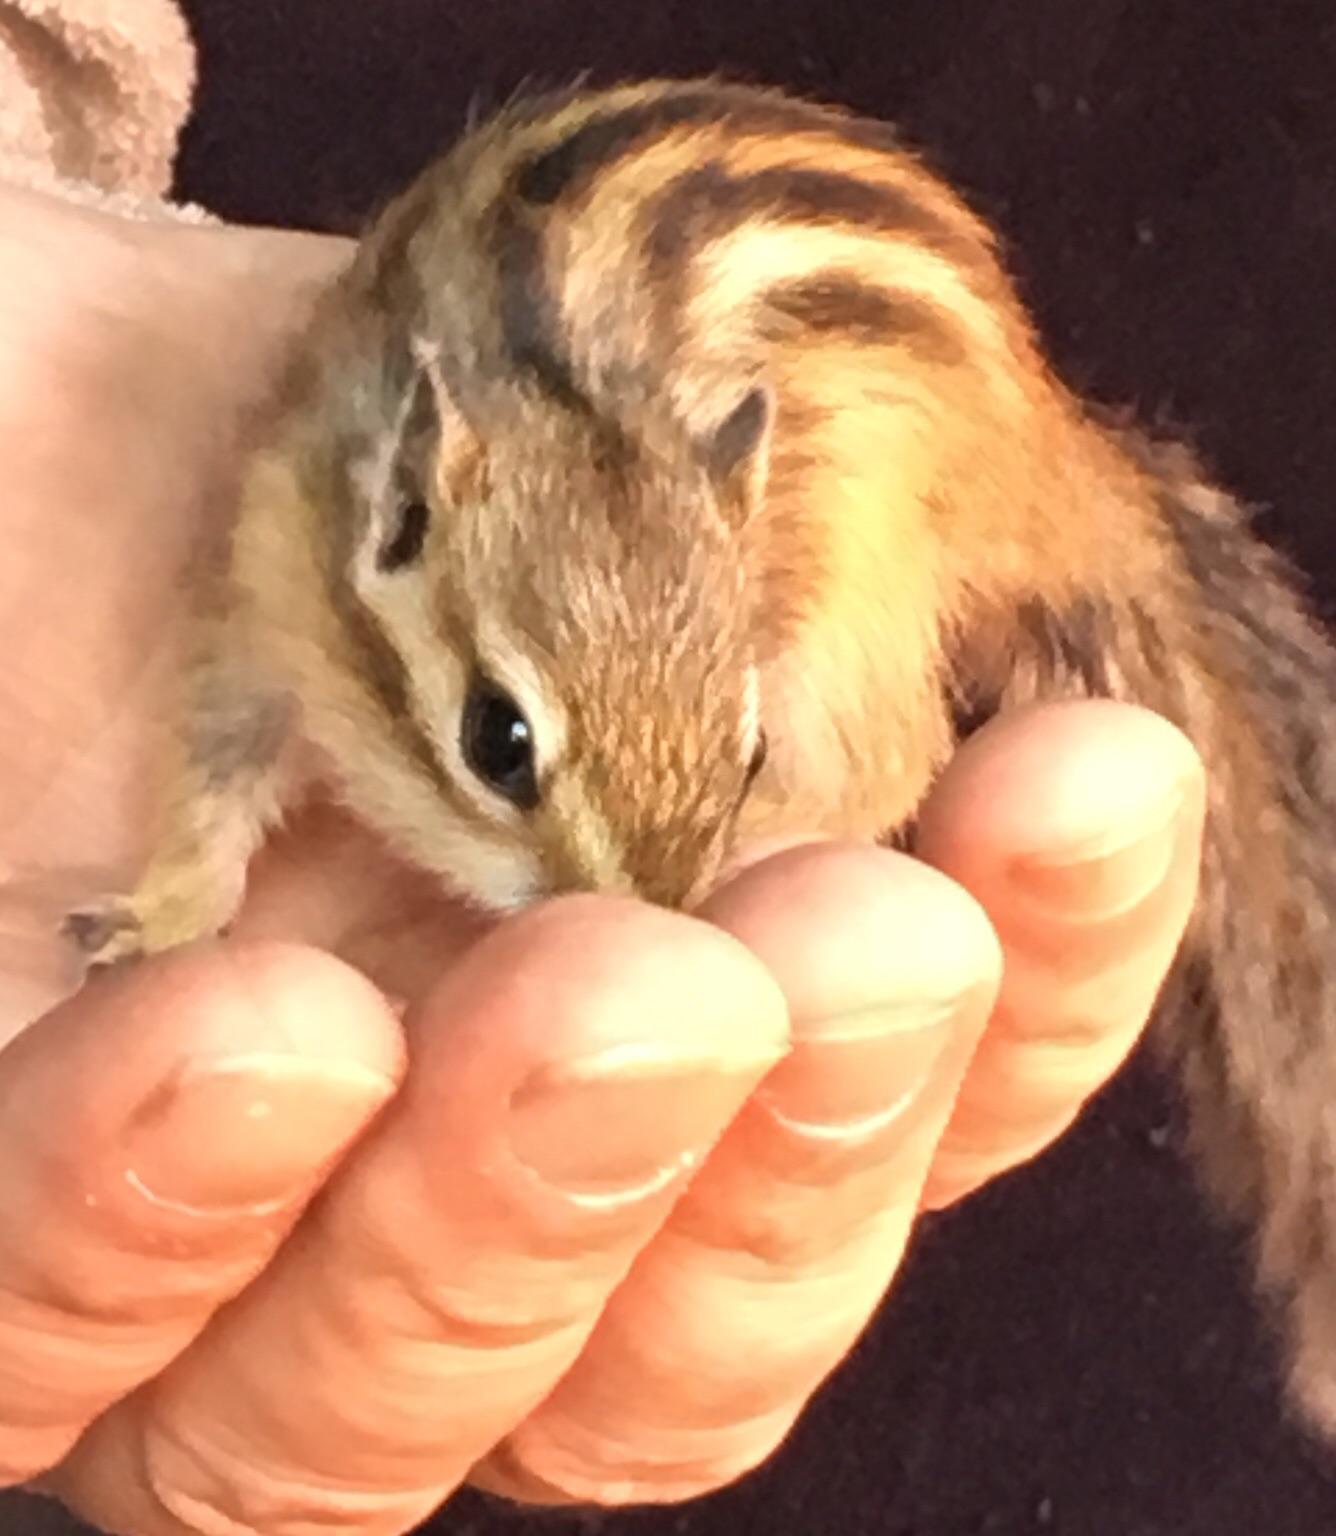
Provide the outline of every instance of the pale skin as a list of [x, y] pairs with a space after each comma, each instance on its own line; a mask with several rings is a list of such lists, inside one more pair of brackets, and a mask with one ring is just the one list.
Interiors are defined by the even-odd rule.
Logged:
[[465, 917], [328, 808], [309, 811], [262, 857], [236, 934], [100, 978], [72, 999], [53, 923], [90, 874], [123, 873], [145, 841], [134, 787], [162, 690], [181, 561], [223, 503], [236, 458], [228, 426], [261, 389], [311, 282], [346, 259], [341, 243], [267, 232], [136, 226], [0, 191], [0, 454], [7, 466], [0, 532], [0, 1041], [0, 1410], [0, 1484], [35, 1479], [97, 1525], [144, 1535], [403, 1531], [466, 1480], [540, 1501], [674, 1500], [714, 1488], [768, 1456], [885, 1296], [919, 1209], [957, 1199], [1050, 1144], [1123, 1060], [1143, 1026], [1195, 895], [1203, 797], [1201, 765], [1183, 736], [1145, 712], [1099, 703], [1038, 711], [989, 729], [958, 757], [927, 808], [924, 859], [814, 842], [753, 854], [694, 918], [610, 898], [567, 898], [496, 925]]

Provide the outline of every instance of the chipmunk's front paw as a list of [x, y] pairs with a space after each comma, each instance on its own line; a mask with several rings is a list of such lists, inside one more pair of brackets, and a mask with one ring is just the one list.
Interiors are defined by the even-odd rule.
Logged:
[[90, 971], [168, 950], [220, 932], [234, 914], [236, 899], [221, 900], [217, 890], [198, 881], [174, 882], [164, 890], [162, 883], [149, 880], [132, 894], [110, 897], [69, 913], [62, 924], [63, 936], [80, 950]]
[[82, 952], [90, 970], [140, 958], [147, 952], [143, 924], [130, 898], [115, 898], [98, 905], [70, 912], [62, 923], [62, 934]]

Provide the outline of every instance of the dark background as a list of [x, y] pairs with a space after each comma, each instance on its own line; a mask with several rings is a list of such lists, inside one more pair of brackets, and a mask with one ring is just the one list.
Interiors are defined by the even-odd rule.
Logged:
[[[1324, 0], [506, 0], [468, 5], [416, 0], [187, 0], [202, 59], [198, 110], [185, 138], [178, 192], [236, 220], [345, 228], [460, 129], [470, 102], [493, 103], [524, 81], [714, 70], [796, 86], [898, 121], [1000, 226], [1057, 362], [1078, 386], [1184, 424], [1223, 478], [1260, 509], [1261, 524], [1312, 572], [1327, 612], [1336, 609], [1336, 437], [1326, 420], [1336, 398], [1336, 7]], [[1179, 1158], [1177, 1114], [1145, 1061], [1133, 1064], [1056, 1150], [925, 1231], [881, 1318], [772, 1464], [736, 1488], [682, 1509], [590, 1517], [522, 1516], [464, 1494], [428, 1530], [437, 1536], [732, 1536], [778, 1531], [784, 1536], [1327, 1536], [1336, 1531], [1336, 1458], [1314, 1450], [1282, 1419], [1272, 1354], [1246, 1300], [1238, 1244], [1209, 1224]], [[73, 1530], [52, 1508], [0, 1500], [3, 1536], [51, 1536]]]

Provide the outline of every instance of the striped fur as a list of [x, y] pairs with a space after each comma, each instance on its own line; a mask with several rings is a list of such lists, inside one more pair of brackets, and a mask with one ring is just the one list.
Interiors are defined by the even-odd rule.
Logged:
[[[1214, 776], [1206, 891], [1164, 1025], [1183, 1072], [1207, 1169], [1257, 1225], [1261, 1278], [1286, 1311], [1298, 1395], [1317, 1421], [1336, 1428], [1336, 1116], [1332, 1116], [1336, 770], [1324, 718], [1336, 698], [1336, 659], [1283, 570], [1252, 540], [1241, 512], [1182, 458], [1098, 417], [1053, 378], [985, 225], [884, 126], [773, 93], [714, 82], [659, 82], [517, 102], [472, 133], [384, 212], [296, 361], [283, 425], [258, 461], [238, 524], [223, 637], [266, 686], [298, 697], [309, 735], [351, 804], [416, 862], [498, 907], [571, 886], [623, 889], [672, 904], [691, 899], [737, 839], [796, 829], [877, 838], [902, 830], [967, 723], [1036, 698], [1102, 693], [1146, 702], [1189, 730]], [[460, 758], [459, 720], [470, 678], [482, 671], [521, 701], [536, 740], [539, 806], [521, 812], [481, 787]], [[202, 843], [199, 762], [176, 783], [164, 855], [135, 897], [145, 947], [188, 936], [154, 894], [183, 884]]]

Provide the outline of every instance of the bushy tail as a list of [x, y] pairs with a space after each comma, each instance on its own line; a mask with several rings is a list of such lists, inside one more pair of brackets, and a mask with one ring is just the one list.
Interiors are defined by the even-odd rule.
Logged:
[[1281, 558], [1257, 541], [1236, 503], [1202, 480], [1186, 453], [1139, 444], [1140, 455], [1159, 485], [1162, 512], [1181, 561], [1183, 655], [1160, 657], [1158, 697], [1147, 697], [1184, 727], [1205, 758], [1212, 785], [1200, 902], [1191, 933], [1159, 1014], [1160, 1035], [1181, 1066], [1200, 1163], [1215, 1196], [1253, 1226], [1261, 1287], [1279, 1306], [1297, 1402], [1324, 1433], [1336, 1436], [1336, 647], [1305, 608], [1298, 579]]
[[1336, 1437], [1336, 647], [1306, 608], [1297, 576], [1250, 531], [1242, 508], [1203, 477], [1189, 453], [1118, 431], [1157, 499], [1167, 556], [1161, 589], [1059, 615], [1039, 604], [1021, 620], [1025, 696], [1091, 693], [1125, 697], [1166, 715], [1190, 735], [1206, 763], [1211, 787], [1201, 897], [1155, 1025], [1184, 1083], [1197, 1162], [1214, 1197], [1253, 1230], [1260, 1289], [1274, 1306], [1289, 1355], [1294, 1399], [1323, 1434]]

